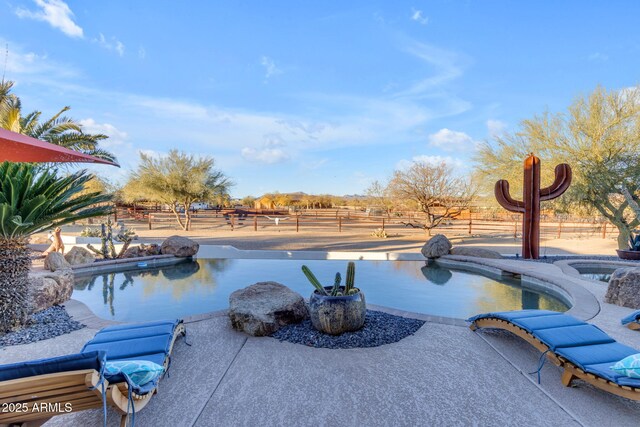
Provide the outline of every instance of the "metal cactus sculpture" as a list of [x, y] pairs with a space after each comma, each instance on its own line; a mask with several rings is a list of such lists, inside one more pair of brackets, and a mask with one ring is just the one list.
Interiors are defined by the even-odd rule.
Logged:
[[556, 198], [563, 194], [571, 184], [572, 173], [569, 164], [558, 164], [555, 169], [555, 179], [552, 185], [545, 188], [540, 189], [540, 159], [532, 153], [524, 160], [524, 184], [522, 201], [514, 200], [509, 194], [509, 184], [507, 180], [500, 180], [495, 183], [495, 196], [498, 202], [506, 209], [510, 211], [524, 214], [523, 221], [522, 256], [526, 259], [539, 259], [540, 223], [540, 202]]

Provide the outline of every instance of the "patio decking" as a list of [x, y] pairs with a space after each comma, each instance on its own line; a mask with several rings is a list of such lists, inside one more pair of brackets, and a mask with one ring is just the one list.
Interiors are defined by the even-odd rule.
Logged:
[[[584, 384], [570, 389], [560, 386], [560, 369], [548, 364], [542, 369], [542, 384], [538, 387], [533, 376], [525, 373], [535, 370], [540, 354], [525, 343], [505, 333], [474, 333], [465, 327], [428, 322], [416, 334], [397, 343], [376, 348], [343, 350], [317, 349], [278, 341], [272, 338], [254, 338], [232, 331], [225, 315], [217, 315], [188, 325], [190, 348], [181, 339], [176, 343], [170, 374], [161, 384], [159, 393], [145, 409], [136, 415], [137, 426], [326, 425], [368, 426], [389, 425], [618, 425], [636, 425], [640, 415], [640, 404], [602, 392]], [[0, 363], [48, 356], [77, 351], [96, 330], [85, 329], [44, 342], [13, 347], [0, 351]], [[102, 410], [94, 410], [59, 416], [48, 422], [45, 426], [76, 426], [101, 425]], [[109, 425], [118, 425], [119, 417], [109, 412]]]

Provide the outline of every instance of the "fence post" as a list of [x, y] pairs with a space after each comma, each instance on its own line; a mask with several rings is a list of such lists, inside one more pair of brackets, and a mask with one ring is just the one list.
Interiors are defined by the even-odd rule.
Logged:
[[235, 222], [234, 219], [235, 215], [234, 214], [230, 214], [231, 230], [234, 231]]
[[299, 216], [300, 215], [296, 214], [296, 232], [299, 232]]
[[338, 222], [339, 232], [343, 231], [342, 230], [342, 218], [340, 217], [338, 217]]
[[149, 211], [148, 216], [148, 226], [149, 230], [152, 230], [152, 215]]
[[385, 219], [383, 216], [382, 221], [382, 230], [384, 233], [385, 227]]
[[517, 235], [518, 223], [516, 220], [514, 223], [514, 239], [517, 239]]
[[469, 221], [468, 234], [471, 235], [472, 233], [472, 219], [470, 215]]
[[602, 238], [605, 239], [606, 239], [606, 233], [607, 223], [605, 222], [603, 222], [602, 233]]
[[558, 225], [558, 229], [557, 238], [559, 239], [561, 238], [562, 226], [562, 220], [560, 220]]
[[254, 214], [254, 231], [257, 231], [257, 212], [255, 216]]

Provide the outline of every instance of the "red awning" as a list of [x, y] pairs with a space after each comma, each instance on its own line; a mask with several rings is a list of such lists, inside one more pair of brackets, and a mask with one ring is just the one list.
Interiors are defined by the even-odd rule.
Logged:
[[0, 128], [0, 162], [4, 161], [19, 162], [44, 162], [96, 163], [118, 166], [120, 166], [116, 163], [94, 157], [53, 144], [27, 136]]

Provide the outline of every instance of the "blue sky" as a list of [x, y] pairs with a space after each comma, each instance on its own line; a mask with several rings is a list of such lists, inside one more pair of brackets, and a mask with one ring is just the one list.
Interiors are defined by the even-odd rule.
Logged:
[[383, 180], [413, 160], [446, 161], [465, 174], [477, 144], [500, 132], [516, 130], [519, 121], [540, 112], [564, 110], [576, 96], [590, 92], [599, 84], [612, 90], [637, 85], [640, 60], [640, 37], [637, 30], [640, 2], [551, 1], [539, 2], [501, 1], [272, 1], [215, 1], [91, 2], [52, 0], [11, 0], [0, 3], [0, 44], [10, 47], [5, 77], [16, 82], [15, 93], [22, 98], [25, 111], [39, 109], [49, 116], [65, 105], [71, 105], [71, 116], [83, 122], [89, 131], [106, 133], [112, 138], [103, 146], [116, 153], [123, 167], [119, 171], [102, 166], [93, 170], [120, 182], [136, 164], [139, 151], [162, 154], [172, 148], [214, 157], [218, 167], [234, 180], [233, 196], [258, 195], [269, 191], [347, 194], [361, 193], [375, 179]]

